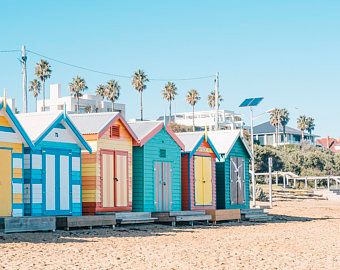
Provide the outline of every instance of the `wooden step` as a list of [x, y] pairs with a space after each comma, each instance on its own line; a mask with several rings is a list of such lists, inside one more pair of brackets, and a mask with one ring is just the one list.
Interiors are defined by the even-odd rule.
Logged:
[[215, 223], [218, 221], [241, 220], [241, 213], [240, 209], [220, 209], [216, 210], [206, 210], [206, 213], [212, 216], [211, 221]]
[[117, 212], [116, 215], [116, 220], [118, 224], [136, 224], [149, 223], [153, 222], [158, 219], [157, 218], [151, 216], [151, 212]]
[[149, 218], [147, 219], [126, 219], [118, 220], [118, 223], [121, 224], [135, 224], [152, 223], [154, 222], [159, 219], [155, 218]]
[[193, 216], [185, 215], [183, 216], [179, 215], [181, 216], [176, 216], [176, 220], [174, 220], [178, 222], [195, 221], [207, 221], [211, 220], [211, 215], [191, 215]]
[[205, 210], [197, 210], [193, 211], [171, 211], [169, 214], [169, 216], [188, 216], [201, 215], [205, 215]]
[[56, 218], [56, 225], [58, 229], [60, 229], [69, 230], [70, 228], [74, 228], [89, 227], [91, 230], [92, 228], [93, 227], [110, 226], [114, 228], [116, 224], [116, 219], [115, 215], [96, 215], [94, 216], [61, 216]]
[[56, 218], [51, 216], [37, 217], [33, 217], [29, 216], [31, 217], [10, 217], [0, 218], [0, 228], [6, 233], [24, 232], [47, 231], [55, 231], [56, 229]]

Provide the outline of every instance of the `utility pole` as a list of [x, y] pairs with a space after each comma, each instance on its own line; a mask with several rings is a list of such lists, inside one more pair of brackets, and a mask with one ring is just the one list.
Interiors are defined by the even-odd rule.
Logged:
[[271, 209], [273, 205], [272, 204], [272, 167], [273, 163], [272, 161], [272, 157], [269, 157], [268, 160], [269, 176], [269, 199], [270, 207]]
[[218, 126], [219, 126], [218, 122], [219, 116], [218, 118], [219, 102], [219, 72], [216, 73], [215, 82], [215, 130], [218, 130]]
[[22, 107], [22, 111], [23, 113], [27, 113], [27, 72], [26, 65], [27, 59], [26, 50], [24, 45], [22, 45], [21, 53], [22, 53], [21, 59], [20, 61], [22, 65], [22, 84], [23, 98], [22, 103], [23, 101]]

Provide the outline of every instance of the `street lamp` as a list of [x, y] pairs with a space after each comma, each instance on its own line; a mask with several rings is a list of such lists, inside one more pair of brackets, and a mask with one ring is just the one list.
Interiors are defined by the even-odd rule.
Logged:
[[254, 154], [254, 147], [253, 128], [253, 122], [254, 118], [253, 111], [253, 107], [255, 107], [259, 105], [259, 104], [263, 99], [263, 97], [259, 97], [255, 98], [248, 98], [243, 101], [240, 105], [239, 107], [249, 107], [251, 116], [250, 114], [251, 122], [250, 120], [251, 128], [251, 149], [252, 155], [251, 162], [252, 170], [251, 175], [252, 183], [253, 203], [253, 207], [257, 206], [256, 205], [256, 192], [255, 177], [255, 173]]

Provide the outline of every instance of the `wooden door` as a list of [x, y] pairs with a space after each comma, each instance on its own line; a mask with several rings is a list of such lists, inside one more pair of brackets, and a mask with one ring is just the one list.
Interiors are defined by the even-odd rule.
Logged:
[[230, 196], [231, 204], [244, 204], [245, 202], [245, 175], [244, 158], [232, 157], [230, 159]]
[[70, 191], [71, 177], [71, 161], [69, 153], [65, 152], [53, 153], [57, 151], [46, 151], [44, 155], [44, 191], [45, 215], [58, 215], [69, 214], [71, 211], [71, 206], [72, 196]]
[[204, 157], [202, 158], [203, 172], [203, 204], [206, 205], [212, 205], [212, 161], [210, 157]]
[[1, 149], [0, 150], [0, 162], [1, 160], [0, 170], [0, 216], [11, 216], [12, 212], [12, 183], [11, 185], [12, 179], [12, 169], [11, 150]]
[[115, 190], [116, 190], [115, 194], [116, 202], [115, 206], [118, 207], [127, 207], [128, 205], [128, 183], [129, 185], [128, 176], [128, 153], [124, 152], [118, 152], [118, 150], [115, 154]]
[[169, 162], [155, 162], [154, 167], [154, 193], [155, 211], [160, 211], [158, 212], [167, 211], [171, 211], [172, 209], [172, 186], [171, 167], [171, 163]]
[[199, 156], [195, 156], [194, 159], [194, 169], [195, 191], [195, 205], [204, 205], [204, 192], [203, 173], [203, 158]]
[[114, 196], [115, 192], [114, 175], [114, 156], [113, 152], [103, 152], [101, 157], [101, 164], [102, 196], [102, 207], [107, 207], [111, 208], [114, 207], [114, 200], [115, 200]]

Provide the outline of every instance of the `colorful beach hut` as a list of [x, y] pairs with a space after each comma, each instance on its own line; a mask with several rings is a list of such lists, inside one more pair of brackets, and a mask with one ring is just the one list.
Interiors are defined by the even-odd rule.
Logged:
[[251, 156], [251, 152], [246, 141], [242, 137], [239, 131], [232, 131], [223, 130], [219, 131], [212, 131], [207, 133], [221, 157], [221, 160], [216, 165], [217, 207], [219, 209], [245, 209], [249, 208], [250, 186], [249, 173], [249, 163]]
[[163, 122], [155, 121], [142, 121], [140, 122], [129, 123], [130, 127], [137, 136], [137, 140], [134, 144], [133, 151], [133, 211], [147, 212], [181, 211], [181, 151], [185, 147], [178, 138], [169, 128], [165, 127]]
[[122, 211], [132, 211], [132, 153], [133, 141], [138, 139], [134, 133], [126, 122], [119, 113], [90, 113], [88, 114], [75, 114], [70, 116], [77, 127], [91, 146], [93, 151], [91, 154], [87, 153], [82, 153], [82, 173], [83, 195], [83, 213], [90, 215], [101, 213], [117, 212]]
[[54, 112], [30, 113], [17, 115], [18, 120], [25, 130], [33, 144], [33, 147], [25, 148], [24, 160], [25, 176], [25, 215], [36, 216], [52, 216], [63, 215], [78, 216], [82, 214], [81, 199], [82, 190], [81, 179], [81, 150], [91, 152], [91, 148], [71, 121], [66, 112]]
[[0, 101], [0, 217], [20, 217], [24, 215], [24, 170], [24, 147], [29, 148], [33, 146], [25, 131], [17, 120], [10, 107], [6, 105], [6, 100], [5, 98]]
[[219, 155], [208, 136], [202, 132], [190, 132], [188, 133], [176, 133], [177, 137], [181, 140], [184, 145], [184, 149], [181, 160], [182, 168], [182, 210], [201, 210], [216, 209], [216, 186], [215, 169], [216, 159], [219, 159]]

